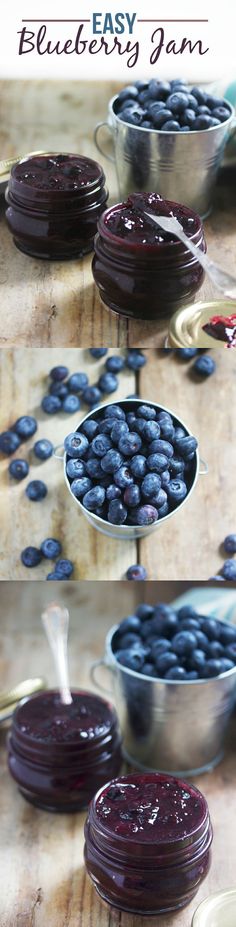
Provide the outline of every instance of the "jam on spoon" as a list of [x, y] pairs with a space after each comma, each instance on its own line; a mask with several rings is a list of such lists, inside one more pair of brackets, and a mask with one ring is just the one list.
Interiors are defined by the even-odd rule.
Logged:
[[214, 339], [226, 342], [226, 346], [229, 348], [232, 347], [236, 347], [236, 314], [228, 316], [213, 316], [203, 327], [203, 329], [208, 335], [213, 337]]

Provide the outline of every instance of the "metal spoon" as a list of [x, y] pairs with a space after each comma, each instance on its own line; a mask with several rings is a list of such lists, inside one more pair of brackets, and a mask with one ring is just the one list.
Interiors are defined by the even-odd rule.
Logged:
[[69, 686], [68, 659], [67, 646], [69, 622], [69, 611], [64, 607], [62, 607], [56, 603], [51, 603], [42, 615], [42, 621], [53, 657], [56, 670], [61, 701], [63, 704], [68, 705], [72, 703], [72, 698]]
[[215, 262], [211, 261], [205, 253], [195, 246], [185, 233], [180, 222], [174, 217], [168, 217], [160, 215], [156, 216], [145, 211], [145, 215], [162, 229], [176, 236], [196, 258], [217, 288], [229, 298], [236, 299], [236, 278], [221, 269]]

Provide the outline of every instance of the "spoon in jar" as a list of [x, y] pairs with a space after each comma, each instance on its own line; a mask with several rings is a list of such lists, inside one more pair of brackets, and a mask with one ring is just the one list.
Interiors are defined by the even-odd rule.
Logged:
[[67, 608], [61, 606], [56, 603], [51, 603], [42, 615], [42, 621], [54, 661], [58, 682], [60, 697], [62, 704], [67, 705], [72, 704], [72, 698], [69, 686], [68, 657], [67, 645], [68, 641], [69, 615]]
[[168, 217], [160, 215], [157, 216], [145, 210], [145, 215], [163, 230], [173, 235], [179, 239], [193, 255], [203, 268], [217, 288], [229, 298], [236, 299], [236, 278], [224, 271], [193, 243], [185, 233], [181, 224], [176, 217]]

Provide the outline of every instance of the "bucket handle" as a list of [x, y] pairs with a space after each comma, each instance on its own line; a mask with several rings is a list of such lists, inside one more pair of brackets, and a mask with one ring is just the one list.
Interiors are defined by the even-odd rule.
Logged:
[[200, 464], [199, 475], [207, 475], [209, 472], [209, 467], [206, 461], [204, 461], [201, 457], [200, 460]]
[[112, 690], [101, 684], [97, 678], [96, 673], [97, 669], [102, 666], [111, 673], [114, 672], [111, 666], [107, 664], [105, 659], [103, 657], [102, 659], [98, 659], [92, 663], [90, 670], [90, 679], [100, 691], [109, 695], [112, 695]]
[[231, 141], [232, 140], [236, 133], [236, 116], [235, 116], [232, 121], [232, 124], [229, 135], [229, 141]]
[[94, 132], [94, 141], [97, 148], [99, 152], [103, 156], [108, 160], [114, 164], [115, 163], [115, 159], [114, 155], [111, 155], [104, 151], [100, 144], [98, 136], [99, 132], [101, 128], [106, 127], [109, 131], [113, 138], [113, 133], [111, 127], [107, 121], [102, 121], [104, 122], [99, 122], [96, 126]]
[[[53, 456], [57, 459], [61, 461], [65, 460], [64, 459], [65, 451], [64, 445], [62, 444], [60, 444], [54, 447]], [[57, 454], [56, 452], [61, 449], [62, 447], [63, 449], [63, 453], [61, 454]]]

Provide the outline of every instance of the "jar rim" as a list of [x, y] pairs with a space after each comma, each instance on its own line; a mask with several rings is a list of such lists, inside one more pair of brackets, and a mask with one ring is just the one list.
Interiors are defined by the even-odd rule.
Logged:
[[[166, 250], [174, 247], [175, 251], [180, 250], [184, 253], [188, 253], [188, 249], [182, 244], [178, 238], [175, 240], [152, 243], [133, 242], [129, 241], [128, 237], [122, 237], [113, 233], [109, 228], [106, 221], [111, 213], [121, 210], [124, 206], [124, 202], [119, 202], [107, 208], [99, 219], [98, 224], [98, 232], [105, 241], [118, 248], [127, 250], [129, 252], [138, 254], [143, 253], [144, 258], [149, 254], [154, 256]], [[205, 242], [203, 225], [200, 216], [188, 207], [167, 199], [164, 201], [172, 207], [177, 207], [181, 205], [183, 212], [197, 220], [197, 229], [192, 235], [188, 236], [190, 240], [200, 245], [202, 238]], [[152, 191], [144, 191], [143, 195], [147, 192], [147, 195], [152, 196]]]
[[92, 698], [97, 703], [105, 708], [107, 713], [104, 722], [104, 729], [96, 736], [84, 740], [79, 737], [71, 739], [56, 742], [51, 740], [47, 742], [34, 736], [34, 734], [29, 734], [21, 729], [18, 723], [20, 714], [29, 703], [42, 701], [43, 697], [59, 695], [58, 689], [46, 689], [44, 692], [38, 693], [24, 700], [24, 702], [18, 705], [14, 712], [11, 733], [12, 735], [17, 737], [28, 748], [36, 748], [39, 752], [43, 749], [57, 751], [68, 749], [68, 753], [74, 749], [82, 749], [92, 745], [96, 746], [99, 745], [99, 741], [105, 737], [116, 728], [117, 722], [117, 716], [115, 708], [111, 703], [95, 693], [87, 690], [77, 689], [71, 688], [72, 695], [78, 695], [88, 699]]

